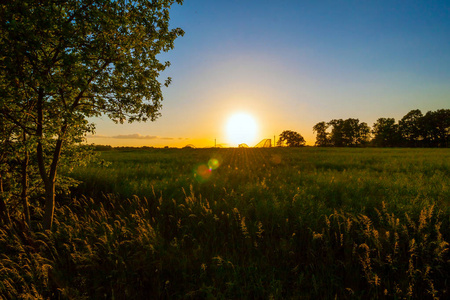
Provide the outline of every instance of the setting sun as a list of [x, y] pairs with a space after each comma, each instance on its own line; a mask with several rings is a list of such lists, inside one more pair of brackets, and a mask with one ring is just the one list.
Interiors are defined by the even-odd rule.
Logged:
[[236, 146], [243, 143], [253, 146], [256, 141], [258, 131], [258, 127], [256, 122], [254, 118], [250, 115], [246, 113], [236, 113], [229, 118], [226, 125], [226, 130], [228, 141]]

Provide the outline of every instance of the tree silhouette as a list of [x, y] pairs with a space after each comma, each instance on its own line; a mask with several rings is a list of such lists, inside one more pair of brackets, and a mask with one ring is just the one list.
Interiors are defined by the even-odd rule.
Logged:
[[417, 147], [421, 145], [423, 138], [423, 115], [421, 111], [417, 109], [418, 110], [412, 110], [405, 115], [399, 122], [399, 131], [401, 136], [404, 141], [404, 145], [410, 147]]
[[449, 147], [450, 143], [450, 109], [440, 109], [434, 112], [430, 111], [423, 116], [421, 124], [422, 126], [422, 130], [425, 146], [430, 147]]
[[279, 146], [286, 145], [289, 147], [299, 147], [304, 146], [306, 142], [302, 136], [297, 132], [289, 130], [284, 130], [280, 135], [280, 137], [277, 143]]
[[[440, 109], [436, 111], [429, 111], [424, 116], [420, 110], [412, 110], [403, 117], [397, 124], [393, 118], [379, 118], [371, 130], [369, 126], [364, 122], [360, 123], [358, 119], [349, 118], [345, 120], [341, 119], [333, 119], [327, 123], [323, 122], [319, 122], [313, 128], [313, 132], [317, 133], [315, 146], [333, 146], [337, 147], [352, 146], [362, 146], [368, 144], [371, 132], [373, 135], [371, 142], [373, 146], [384, 147], [450, 147], [450, 109]], [[331, 127], [331, 133], [326, 132]]]
[[341, 119], [334, 119], [329, 122], [328, 121], [328, 126], [332, 126], [330, 137], [330, 142], [332, 146], [339, 147], [346, 146], [346, 141], [345, 136], [343, 131], [344, 121]]
[[385, 147], [393, 147], [398, 146], [401, 142], [401, 137], [399, 129], [399, 125], [396, 122], [394, 118], [379, 118], [376, 123], [374, 123], [373, 127], [372, 132], [374, 136], [373, 137], [372, 142], [374, 146]]
[[316, 134], [316, 139], [315, 146], [319, 146], [322, 147], [326, 146], [330, 146], [330, 143], [329, 134], [327, 131], [328, 127], [329, 127], [327, 123], [325, 122], [320, 122], [315, 125], [314, 124], [313, 130]]
[[345, 120], [341, 119], [334, 119], [330, 121], [327, 125], [332, 127], [329, 141], [331, 145], [336, 147], [351, 146], [359, 146], [367, 144], [369, 140], [370, 129], [365, 122], [360, 123], [358, 119], [349, 118]]

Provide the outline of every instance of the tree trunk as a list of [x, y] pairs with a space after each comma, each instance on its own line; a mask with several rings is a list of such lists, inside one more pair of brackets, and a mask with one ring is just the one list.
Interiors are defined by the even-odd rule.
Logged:
[[6, 208], [6, 204], [4, 200], [3, 195], [0, 195], [0, 217], [3, 222], [5, 225], [9, 225], [11, 222], [7, 207]]
[[5, 203], [3, 197], [0, 197], [0, 216], [3, 221], [3, 222], [5, 225], [9, 225], [11, 222], [9, 214]]
[[45, 193], [45, 208], [43, 224], [45, 230], [51, 230], [52, 228], [54, 214], [55, 200], [55, 190], [57, 170], [66, 131], [68, 126], [66, 122], [61, 126], [58, 139], [57, 139], [55, 147], [53, 151], [53, 155], [48, 173], [47, 172], [44, 159], [44, 152], [42, 139], [44, 138], [43, 131], [43, 123], [44, 119], [43, 112], [43, 105], [44, 101], [42, 88], [39, 92], [37, 104], [37, 129], [36, 131], [38, 139], [37, 149], [36, 150], [38, 165], [41, 177], [44, 183]]
[[3, 222], [5, 225], [9, 225], [11, 222], [8, 210], [6, 204], [4, 200], [3, 193], [4, 193], [3, 186], [3, 178], [1, 172], [0, 174], [0, 217]]
[[51, 230], [53, 221], [54, 207], [54, 194], [55, 186], [53, 178], [47, 175], [44, 158], [42, 141], [43, 137], [43, 90], [39, 89], [38, 99], [37, 104], [37, 127], [36, 134], [38, 138], [38, 143], [36, 151], [38, 166], [42, 181], [43, 181], [45, 190], [45, 208], [43, 224], [45, 230]]
[[28, 175], [27, 171], [29, 162], [29, 155], [28, 151], [25, 151], [25, 156], [23, 161], [22, 162], [22, 178], [21, 183], [22, 187], [21, 198], [25, 217], [25, 221], [29, 227], [30, 225], [30, 215], [28, 201]]
[[50, 181], [45, 183], [45, 208], [43, 224], [45, 230], [51, 230], [52, 228], [54, 214], [55, 200], [55, 182], [52, 180], [48, 180]]

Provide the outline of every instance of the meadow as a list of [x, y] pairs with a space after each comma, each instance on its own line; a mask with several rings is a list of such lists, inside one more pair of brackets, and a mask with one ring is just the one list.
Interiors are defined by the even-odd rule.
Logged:
[[9, 293], [2, 294], [6, 299], [31, 295], [35, 297], [69, 299], [171, 299], [175, 298], [208, 299], [384, 299], [444, 299], [450, 297], [450, 255], [448, 251], [450, 238], [450, 149], [320, 148], [296, 148], [174, 149], [109, 150], [100, 152], [102, 162], [65, 172], [82, 183], [69, 194], [60, 197], [53, 233], [36, 230], [29, 241], [4, 229], [0, 233], [0, 246], [9, 249], [0, 260], [2, 285]]

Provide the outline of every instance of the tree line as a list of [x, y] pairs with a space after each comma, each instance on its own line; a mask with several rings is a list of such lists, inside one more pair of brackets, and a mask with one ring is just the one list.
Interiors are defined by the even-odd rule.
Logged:
[[[450, 109], [439, 109], [435, 111], [428, 111], [424, 116], [419, 109], [409, 111], [398, 123], [394, 118], [378, 118], [371, 128], [366, 123], [354, 118], [342, 119], [333, 119], [328, 122], [320, 122], [313, 126], [313, 132], [316, 133], [316, 139], [315, 146], [324, 147], [350, 147], [363, 146], [386, 147], [439, 147], [446, 148], [450, 147]], [[298, 147], [306, 145], [306, 141], [299, 133], [290, 130], [286, 130], [281, 133], [277, 142], [278, 146]]]
[[424, 115], [419, 109], [409, 111], [402, 119], [397, 122], [394, 118], [378, 118], [371, 128], [365, 122], [361, 122], [357, 119], [350, 118], [345, 120], [341, 119], [334, 119], [328, 122], [320, 122], [313, 126], [313, 132], [316, 133], [316, 140], [315, 145], [323, 147], [330, 146], [340, 147], [355, 146], [398, 147], [450, 147], [450, 109], [441, 109], [434, 111], [429, 111]]

